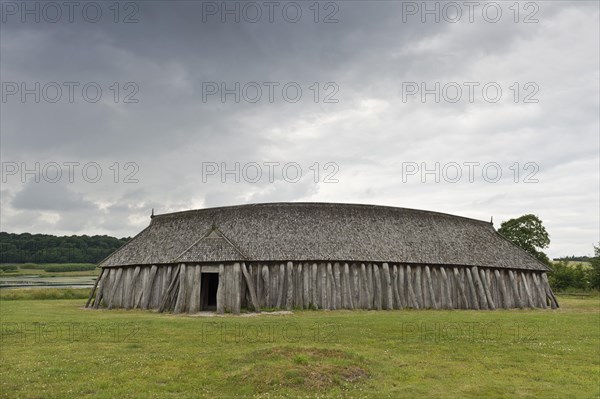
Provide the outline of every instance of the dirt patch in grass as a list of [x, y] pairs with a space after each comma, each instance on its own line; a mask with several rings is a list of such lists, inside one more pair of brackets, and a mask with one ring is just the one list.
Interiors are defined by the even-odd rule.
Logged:
[[369, 377], [368, 367], [364, 359], [357, 356], [341, 350], [306, 347], [277, 346], [254, 351], [235, 361], [240, 366], [240, 370], [230, 377], [231, 381], [244, 381], [255, 387], [259, 392], [279, 387], [284, 387], [294, 390], [310, 390], [325, 391], [337, 386], [341, 388], [352, 386], [360, 383]]

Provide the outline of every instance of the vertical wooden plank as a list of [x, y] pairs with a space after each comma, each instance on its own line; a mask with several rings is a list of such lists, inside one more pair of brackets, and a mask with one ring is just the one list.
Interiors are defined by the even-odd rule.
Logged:
[[348, 287], [344, 273], [344, 265], [340, 266], [340, 271], [341, 275], [339, 289], [339, 293], [341, 297], [341, 300], [339, 306], [337, 307], [343, 309], [347, 309], [349, 308], [348, 299], [348, 295], [347, 293]]
[[303, 265], [302, 263], [298, 263], [296, 267], [296, 271], [295, 275], [296, 279], [296, 307], [301, 310], [304, 306], [303, 301], [304, 290], [303, 289]]
[[266, 307], [267, 305], [265, 302], [265, 292], [264, 294], [265, 289], [263, 281], [262, 271], [262, 267], [258, 262], [256, 265], [256, 273], [255, 277], [257, 294], [257, 299], [259, 302], [259, 306], [262, 307]]
[[191, 301], [191, 297], [194, 280], [194, 273], [195, 265], [188, 265], [186, 266], [185, 289], [185, 307], [184, 312], [189, 312], [189, 308]]
[[[268, 262], [267, 266], [269, 270], [270, 288], [270, 302], [269, 307], [276, 308], [277, 306], [279, 278], [279, 270], [278, 265], [273, 264]], [[245, 279], [241, 280], [245, 283]], [[251, 302], [251, 297], [250, 300]]]
[[501, 302], [499, 299], [497, 302], [498, 307], [507, 308], [509, 307], [508, 303], [508, 299], [505, 285], [499, 270], [495, 269], [494, 272], [499, 289], [500, 293], [499, 297], [501, 297]]
[[140, 271], [138, 283], [136, 286], [136, 298], [133, 307], [136, 308], [143, 308], [143, 299], [144, 295], [148, 295], [151, 294], [147, 292], [147, 290], [149, 283], [150, 266], [143, 266]]
[[219, 267], [219, 275], [217, 291], [217, 313], [222, 314], [224, 313], [225, 304], [224, 302], [225, 300], [224, 295], [225, 283], [224, 278], [225, 280], [224, 264], [220, 264]]
[[178, 292], [179, 278], [179, 272], [180, 266], [175, 266], [171, 275], [171, 278], [168, 286], [164, 293], [159, 306], [159, 312], [169, 311], [174, 308], [174, 298], [176, 298]]
[[440, 267], [441, 280], [443, 284], [442, 292], [442, 296], [444, 300], [444, 305], [443, 305], [445, 309], [453, 309], [454, 307], [452, 299], [450, 284], [449, 277], [444, 267]]
[[270, 278], [270, 271], [268, 265], [263, 265], [262, 268], [262, 276], [264, 295], [264, 300], [265, 306], [270, 307], [271, 305], [271, 299]]
[[354, 309], [354, 307], [352, 291], [350, 280], [350, 270], [349, 265], [348, 263], [344, 263], [344, 280], [342, 285], [345, 286], [344, 295], [345, 293], [346, 299], [345, 297], [346, 307], [348, 309]]
[[123, 275], [123, 268], [119, 267], [114, 275], [114, 280], [112, 277], [113, 277], [111, 272], [111, 274], [112, 285], [108, 302], [108, 308], [112, 310], [113, 306], [118, 306], [117, 303], [117, 291]]
[[293, 306], [294, 287], [293, 276], [293, 263], [289, 260], [286, 265], [287, 290], [286, 301], [286, 308], [287, 310], [291, 310]]
[[479, 269], [480, 279], [487, 301], [488, 308], [491, 310], [495, 310], [495, 305], [492, 298], [487, 279], [485, 274], [485, 270], [483, 269]]
[[182, 263], [180, 266], [179, 275], [179, 291], [177, 296], [177, 300], [175, 306], [174, 313], [181, 313], [186, 311], [186, 301], [185, 303], [186, 295], [186, 278], [187, 276], [186, 265]]
[[353, 300], [354, 308], [357, 309], [361, 308], [359, 295], [360, 289], [360, 281], [359, 277], [358, 264], [352, 263], [350, 267], [351, 273], [351, 283], [353, 296]]
[[193, 266], [189, 266], [192, 273], [191, 280], [191, 286], [190, 292], [189, 313], [195, 313], [199, 312], [200, 308], [200, 288], [201, 270], [201, 266], [197, 265]]
[[134, 267], [125, 267], [124, 270], [123, 283], [120, 293], [119, 298], [120, 306], [126, 309], [130, 309], [129, 302], [130, 292], [132, 283], [132, 279], [134, 270]]
[[[241, 287], [242, 279], [240, 263], [236, 262], [233, 265], [233, 277], [234, 281], [233, 288], [234, 291], [232, 296], [234, 297], [233, 310], [232, 308], [234, 314], [239, 314], [241, 310]], [[269, 281], [267, 277], [267, 281]], [[268, 272], [268, 267], [267, 270]]]
[[361, 285], [361, 292], [360, 290], [361, 297], [360, 306], [364, 309], [370, 309], [370, 306], [368, 305], [369, 291], [369, 287], [367, 283], [367, 278], [366, 265], [363, 263], [361, 263], [360, 268], [360, 276], [362, 284]]
[[415, 266], [414, 269], [415, 280], [414, 283], [415, 294], [419, 303], [420, 308], [424, 308], [424, 302], [422, 290], [422, 281], [421, 283], [422, 275], [422, 268], [419, 266]]
[[508, 308], [513, 308], [517, 307], [516, 303], [513, 296], [512, 290], [510, 286], [510, 281], [508, 273], [508, 271], [504, 269], [500, 269], [499, 272], [506, 291], [506, 295], [507, 305]]
[[332, 301], [331, 305], [332, 305], [331, 309], [339, 309], [343, 308], [343, 283], [341, 275], [340, 265], [337, 261], [333, 265], [334, 270], [333, 271], [333, 286], [334, 288]]
[[384, 299], [384, 306], [386, 310], [393, 310], [393, 296], [392, 289], [390, 272], [388, 263], [382, 263], [383, 281], [385, 288], [384, 290], [385, 294], [383, 295]]
[[95, 309], [98, 309], [104, 301], [105, 306], [106, 302], [104, 298], [108, 295], [110, 287], [110, 269], [106, 269], [105, 274], [104, 272], [101, 280], [100, 280], [97, 294], [93, 301], [91, 306]]
[[373, 264], [373, 275], [375, 286], [374, 292], [375, 294], [374, 303], [374, 307], [378, 310], [382, 310], [382, 285], [380, 273], [379, 268], [377, 264]]
[[407, 290], [405, 282], [405, 269], [404, 265], [398, 265], [398, 292], [400, 299], [400, 304], [401, 302], [400, 308], [403, 308], [408, 307], [408, 303]]
[[165, 270], [165, 274], [164, 276], [163, 283], [161, 291], [161, 300], [163, 299], [162, 298], [166, 293], [170, 285], [173, 271], [173, 268], [170, 264]]
[[472, 308], [471, 302], [472, 300], [469, 289], [467, 285], [468, 283], [466, 277], [465, 267], [458, 267], [458, 272], [459, 274], [458, 279], [462, 288], [464, 295], [463, 301], [465, 305], [463, 309], [468, 309]]
[[536, 286], [536, 294], [538, 297], [538, 302], [540, 306], [544, 309], [548, 308], [547, 307], [546, 294], [544, 289], [543, 288], [541, 278], [539, 277], [537, 272], [533, 272], [532, 276], [534, 283], [535, 288]]
[[533, 298], [537, 308], [546, 308], [545, 299], [544, 301], [545, 295], [540, 295], [540, 288], [536, 282], [537, 280], [536, 278], [537, 276], [535, 271], [530, 271], [532, 272], [527, 273], [528, 281], [532, 291]]
[[105, 292], [103, 296], [104, 298], [103, 300], [106, 307], [109, 308], [112, 302], [112, 298], [114, 283], [116, 277], [117, 269], [115, 268], [110, 268], [104, 290]]
[[425, 279], [430, 301], [430, 304], [433, 309], [439, 309], [439, 306], [436, 297], [435, 291], [433, 286], [433, 282], [430, 269], [428, 265], [426, 265], [425, 268]]
[[466, 282], [470, 300], [470, 308], [478, 310], [480, 307], [479, 305], [480, 301], [478, 296], [478, 292], [474, 280], [472, 276], [472, 270], [465, 266], [465, 274], [468, 282]]
[[250, 296], [252, 305], [255, 312], [260, 312], [260, 307], [256, 293], [254, 283], [252, 277], [249, 272], [245, 263], [246, 262], [241, 262], [241, 269], [245, 279]]
[[460, 300], [457, 304], [456, 308], [468, 309], [469, 307], [465, 286], [460, 274], [458, 267], [453, 267], [453, 272], [456, 283], [456, 285]]
[[527, 279], [525, 272], [521, 271], [520, 274], [525, 291], [526, 295], [526, 299], [528, 304], [528, 307], [535, 308], [535, 304], [532, 295]]
[[546, 294], [550, 302], [551, 309], [555, 309], [560, 307], [556, 298], [549, 284], [549, 282], [546, 273], [541, 274], [544, 287]]
[[152, 265], [149, 274], [147, 282], [146, 287], [144, 287], [144, 296], [142, 306], [143, 309], [148, 309], [151, 300], [154, 293], [153, 289], [152, 289], [155, 281], [158, 269], [157, 265]]
[[310, 306], [311, 299], [310, 296], [310, 270], [311, 272], [310, 265], [306, 262], [303, 266], [303, 307], [307, 310]]
[[518, 287], [518, 281], [515, 276], [515, 275], [512, 270], [508, 270], [508, 273], [510, 281], [510, 288], [513, 294], [513, 298], [518, 308], [523, 309], [524, 307], [523, 299], [521, 298]]
[[391, 278], [392, 290], [394, 301], [394, 306], [393, 304], [394, 309], [401, 309], [400, 296], [399, 298], [398, 287], [398, 269], [397, 265], [392, 265]]
[[312, 306], [316, 309], [319, 309], [318, 292], [318, 285], [317, 281], [318, 279], [318, 267], [317, 263], [313, 263], [312, 265], [311, 272], [311, 302]]
[[319, 276], [318, 283], [320, 290], [320, 307], [323, 309], [328, 309], [327, 299], [326, 292], [327, 280], [326, 269], [326, 265], [323, 263], [319, 263], [318, 267], [319, 271]]
[[281, 309], [283, 305], [283, 301], [285, 285], [285, 265], [282, 263], [278, 265], [279, 271], [279, 275], [278, 282], [279, 280], [278, 290], [278, 294], [276, 306], [279, 309]]
[[409, 301], [409, 306], [410, 306], [415, 309], [419, 309], [420, 305], [416, 295], [414, 291], [413, 284], [412, 269], [410, 265], [406, 265], [406, 276], [407, 290]]
[[489, 268], [485, 270], [485, 274], [486, 282], [490, 296], [494, 305], [494, 309], [497, 302], [497, 295], [494, 290], [494, 283], [493, 279], [492, 274]]
[[152, 295], [150, 299], [149, 308], [154, 309], [158, 309], [160, 304], [160, 300], [162, 295], [161, 291], [163, 283], [164, 275], [166, 271], [166, 266], [157, 266], [156, 276], [152, 288]]
[[151, 294], [151, 292], [147, 292], [148, 286], [150, 283], [149, 281], [151, 266], [143, 266], [140, 271], [139, 278], [136, 290], [136, 300], [134, 306], [136, 308], [143, 308], [143, 297]]
[[473, 281], [478, 295], [479, 304], [481, 309], [488, 309], [487, 297], [481, 281], [479, 271], [477, 267], [473, 266], [471, 269]]
[[369, 294], [367, 298], [368, 304], [367, 310], [368, 309], [372, 309], [374, 304], [375, 291], [375, 287], [373, 279], [373, 266], [370, 262], [365, 266], [367, 267], [366, 272], [367, 270], [367, 285], [368, 289], [367, 293]]
[[327, 263], [327, 298], [329, 309], [333, 310], [337, 309], [336, 302], [337, 289], [336, 282], [333, 273], [333, 268], [331, 263]]
[[430, 271], [429, 267], [426, 265], [421, 267], [422, 272], [421, 273], [421, 290], [423, 298], [423, 302], [422, 307], [425, 309], [433, 309], [435, 306], [435, 296], [432, 297], [429, 288], [429, 283], [427, 277], [427, 272]]

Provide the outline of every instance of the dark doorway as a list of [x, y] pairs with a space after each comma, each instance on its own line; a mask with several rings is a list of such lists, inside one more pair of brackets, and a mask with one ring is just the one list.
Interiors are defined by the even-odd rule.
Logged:
[[216, 311], [217, 303], [217, 293], [219, 278], [219, 273], [202, 273], [201, 288], [202, 295], [201, 310], [206, 311]]

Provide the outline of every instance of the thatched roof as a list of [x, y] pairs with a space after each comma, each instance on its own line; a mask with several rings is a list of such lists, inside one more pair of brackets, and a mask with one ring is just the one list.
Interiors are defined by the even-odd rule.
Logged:
[[271, 261], [350, 261], [465, 265], [520, 269], [549, 270], [546, 266], [499, 235], [490, 223], [452, 215], [427, 211], [383, 206], [322, 203], [266, 203], [186, 211], [154, 216], [149, 226], [118, 250], [100, 263], [102, 267], [126, 265], [159, 264], [182, 262]]

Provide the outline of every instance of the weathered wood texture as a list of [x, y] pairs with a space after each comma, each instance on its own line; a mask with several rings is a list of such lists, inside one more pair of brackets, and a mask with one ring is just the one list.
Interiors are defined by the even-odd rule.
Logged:
[[278, 262], [262, 263], [232, 263], [216, 265], [188, 264], [116, 267], [102, 270], [86, 303], [86, 307], [97, 308], [153, 309], [161, 312], [196, 313], [203, 309], [203, 273], [219, 273], [216, 300], [218, 313], [229, 312], [239, 314], [242, 307], [255, 311], [266, 308], [309, 309], [369, 309], [386, 310], [410, 308], [461, 309], [558, 308], [558, 303], [550, 287], [545, 273], [521, 270], [497, 269], [478, 267], [333, 262], [295, 263], [290, 261], [285, 263]]

